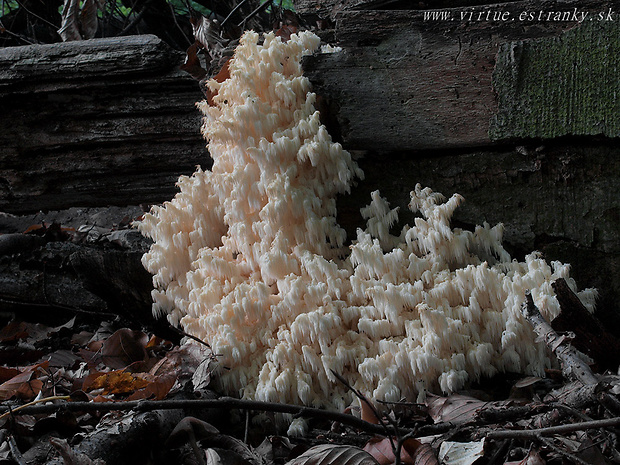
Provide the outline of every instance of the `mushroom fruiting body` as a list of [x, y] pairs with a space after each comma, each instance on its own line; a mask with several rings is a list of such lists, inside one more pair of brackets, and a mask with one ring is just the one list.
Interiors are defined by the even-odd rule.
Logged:
[[409, 208], [420, 214], [412, 227], [406, 226], [398, 236], [389, 233], [399, 214], [376, 192], [362, 213], [368, 224], [347, 249], [344, 230], [336, 223], [336, 194], [347, 192], [354, 178], [363, 175], [347, 151], [332, 141], [315, 108], [315, 97], [300, 66], [301, 56], [318, 50], [319, 38], [308, 32], [293, 34], [288, 42], [268, 33], [260, 45], [257, 33], [247, 32], [229, 63], [230, 78], [221, 83], [209, 81], [215, 105], [199, 104], [205, 116], [203, 130], [214, 163], [211, 171], [197, 170], [192, 176], [179, 178], [179, 193], [169, 202], [152, 210], [138, 227], [155, 242], [142, 261], [154, 277], [154, 312], [210, 344], [221, 368], [217, 381], [226, 393], [259, 400], [298, 403], [342, 409], [352, 401], [347, 389], [335, 380], [332, 370], [347, 379], [352, 386], [372, 398], [393, 401], [403, 398], [414, 400], [428, 391], [453, 392], [469, 382], [505, 370], [542, 376], [552, 360], [521, 315], [520, 305], [528, 288], [545, 317], [551, 319], [560, 311], [550, 283], [560, 277], [568, 278], [568, 266], [557, 262], [549, 264], [534, 252], [522, 262], [512, 261], [502, 246], [502, 226], [481, 225], [473, 232], [450, 228], [450, 218], [463, 198], [456, 194], [446, 201], [441, 195], [416, 185]]

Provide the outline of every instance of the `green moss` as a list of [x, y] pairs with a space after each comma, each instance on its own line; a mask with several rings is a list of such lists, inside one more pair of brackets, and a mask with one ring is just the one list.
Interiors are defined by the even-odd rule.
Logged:
[[594, 18], [557, 37], [506, 43], [501, 46], [493, 76], [493, 85], [498, 96], [499, 112], [491, 119], [489, 133], [491, 140], [515, 138], [551, 138], [566, 135], [605, 135], [611, 137], [620, 137], [620, 29], [614, 21], [598, 21]]

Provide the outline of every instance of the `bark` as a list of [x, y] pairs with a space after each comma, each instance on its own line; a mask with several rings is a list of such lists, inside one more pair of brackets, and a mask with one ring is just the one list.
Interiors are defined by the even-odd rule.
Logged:
[[[614, 67], [618, 57], [604, 54], [614, 49], [619, 32], [580, 28], [570, 21], [505, 22], [460, 20], [460, 14], [495, 10], [491, 6], [450, 9], [455, 21], [423, 21], [423, 10], [368, 10], [393, 3], [346, 1], [334, 15], [334, 28], [320, 32], [337, 40], [344, 52], [307, 58], [305, 66], [324, 104], [332, 134], [349, 149], [361, 148], [359, 161], [367, 177], [354, 188], [352, 195], [338, 198], [339, 221], [354, 239], [357, 226], [364, 226], [358, 209], [369, 203], [370, 193], [376, 189], [401, 211], [401, 224], [414, 222], [408, 211], [409, 193], [418, 182], [448, 196], [458, 191], [467, 201], [455, 214], [453, 226], [469, 229], [483, 222], [504, 223], [507, 250], [517, 259], [536, 249], [548, 259], [570, 263], [579, 287], [597, 287], [602, 295], [598, 303], [600, 318], [612, 328], [620, 328], [620, 198], [615, 194], [620, 184], [620, 152], [612, 138], [587, 136], [597, 131], [613, 136], [620, 112], [607, 110], [617, 102], [610, 93], [620, 94], [617, 79], [608, 82], [586, 55], [586, 48], [597, 61]], [[193, 104], [203, 98], [197, 83], [177, 69], [184, 57], [150, 35], [0, 50], [0, 103], [4, 112], [0, 125], [0, 210], [22, 216], [0, 216], [0, 233], [20, 233], [39, 220], [15, 226], [26, 213], [64, 208], [161, 203], [175, 195], [178, 175], [193, 173], [196, 163], [207, 169], [211, 163], [199, 133], [200, 117]], [[109, 309], [137, 300], [133, 290], [123, 291], [122, 297], [91, 290], [117, 271], [84, 280], [85, 271], [101, 266], [122, 266], [120, 258], [93, 258], [92, 246], [79, 252], [45, 242], [46, 251], [26, 259], [65, 264], [54, 278], [50, 264], [44, 279], [42, 270], [8, 263], [9, 252], [19, 247], [32, 251], [37, 239], [14, 236], [0, 239], [3, 286], [13, 286], [4, 298], [48, 305], [49, 295], [41, 283], [64, 290], [59, 305]], [[540, 93], [540, 105], [531, 103], [535, 96], [515, 87], [514, 75], [533, 81], [548, 48], [565, 63], [587, 63], [593, 79], [575, 79], [565, 90], [581, 126], [572, 126], [547, 108], [555, 108], [557, 93], [546, 100], [543, 86], [526, 85]], [[501, 5], [504, 11], [546, 10], [605, 11], [609, 2], [591, 0], [587, 2], [514, 2]], [[522, 100], [535, 112], [525, 119], [516, 110]], [[492, 140], [489, 131], [494, 117], [499, 140]], [[139, 267], [139, 254], [132, 255], [130, 270]], [[584, 134], [580, 139], [558, 139], [563, 134]], [[324, 1], [315, 5], [333, 9], [336, 2]], [[519, 128], [519, 134], [499, 134], [510, 127]], [[305, 15], [314, 4], [301, 1], [307, 8], [298, 10]], [[540, 121], [540, 128], [528, 127], [530, 120]], [[583, 89], [586, 102], [574, 98]], [[86, 299], [78, 303], [78, 296], [86, 288]], [[511, 50], [522, 58], [511, 61]], [[60, 275], [70, 270], [70, 280]], [[574, 75], [561, 68], [562, 75]]]
[[435, 149], [491, 145], [516, 138], [550, 138], [567, 135], [620, 135], [620, 122], [615, 99], [620, 83], [606, 71], [620, 59], [611, 52], [620, 42], [620, 34], [613, 21], [585, 21], [580, 26], [575, 22], [522, 17], [523, 12], [572, 12], [574, 7], [593, 16], [613, 5], [605, 1], [519, 2], [440, 10], [450, 18], [430, 19], [424, 16], [429, 10], [361, 11], [346, 9], [335, 12], [334, 35], [343, 52], [307, 57], [303, 66], [319, 94], [328, 100], [337, 123], [333, 133], [339, 133], [344, 144], [350, 148], [385, 150]]
[[201, 117], [193, 104], [203, 98], [197, 83], [178, 69], [185, 55], [172, 50], [155, 36], [132, 36], [123, 38], [98, 39], [68, 43], [0, 49], [0, 105], [4, 109], [0, 126], [0, 210], [12, 213], [66, 208], [77, 206], [126, 205], [140, 203], [159, 203], [172, 197], [176, 191], [175, 182], [179, 175], [192, 173], [198, 163], [209, 168], [210, 160], [199, 130]]
[[558, 335], [540, 313], [536, 307], [530, 294], [526, 293], [526, 299], [522, 305], [522, 313], [532, 325], [537, 335], [543, 340], [558, 359], [562, 368], [563, 375], [569, 380], [578, 381], [583, 385], [596, 385], [599, 381], [584, 360], [581, 354], [579, 354], [566, 338]]

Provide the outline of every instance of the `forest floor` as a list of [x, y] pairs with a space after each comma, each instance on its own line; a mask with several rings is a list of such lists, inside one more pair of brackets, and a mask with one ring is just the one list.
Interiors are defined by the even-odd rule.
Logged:
[[[504, 374], [448, 396], [428, 396], [424, 403], [373, 404], [361, 395], [345, 413], [296, 406], [256, 402], [222, 397], [214, 386], [212, 369], [214, 358], [208, 346], [195, 342], [180, 344], [181, 336], [169, 327], [168, 332], [144, 319], [129, 319], [105, 300], [106, 286], [88, 287], [98, 277], [84, 272], [64, 281], [65, 301], [55, 295], [45, 281], [75, 272], [73, 255], [85, 246], [91, 255], [117, 253], [135, 262], [147, 245], [131, 226], [131, 220], [142, 213], [138, 207], [126, 210], [76, 210], [32, 216], [3, 218], [1, 274], [5, 287], [13, 275], [42, 284], [45, 301], [27, 304], [3, 300], [5, 325], [0, 332], [0, 421], [0, 463], [63, 463], [67, 464], [114, 463], [153, 464], [175, 463], [274, 464], [294, 463], [517, 464], [599, 464], [620, 463], [617, 436], [620, 424], [619, 377], [583, 363], [570, 344], [579, 342], [564, 331], [560, 336], [550, 327], [537, 330], [562, 362], [558, 370], [549, 370], [544, 378]], [[88, 298], [89, 308], [74, 306], [74, 295], [94, 289]], [[284, 424], [293, 419], [300, 428], [301, 435], [288, 437]], [[572, 307], [569, 294], [563, 306]], [[34, 297], [40, 293], [40, 286], [31, 292]]]

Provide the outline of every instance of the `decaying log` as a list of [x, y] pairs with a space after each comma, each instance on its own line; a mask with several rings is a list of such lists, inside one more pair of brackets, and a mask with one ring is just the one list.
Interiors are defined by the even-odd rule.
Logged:
[[[617, 138], [620, 134], [620, 118], [617, 111], [620, 80], [606, 72], [620, 60], [613, 51], [620, 42], [620, 33], [613, 20], [598, 20], [598, 13], [610, 11], [611, 3], [603, 1], [517, 2], [434, 11], [444, 16], [429, 16], [430, 10], [359, 11], [346, 9], [335, 15], [335, 37], [343, 52], [308, 57], [303, 65], [319, 93], [330, 100], [342, 140], [346, 147], [384, 151], [386, 147], [395, 150], [481, 146], [519, 138], [550, 138], [568, 135], [604, 135]], [[528, 13], [541, 12], [566, 12], [565, 20], [529, 19]], [[593, 15], [579, 24], [574, 10]]]
[[62, 322], [68, 314], [89, 313], [100, 317], [119, 316], [136, 327], [156, 325], [153, 329], [172, 340], [179, 338], [167, 332], [168, 325], [163, 322], [158, 326], [151, 314], [152, 276], [142, 267], [141, 258], [151, 242], [130, 226], [131, 221], [143, 213], [137, 206], [128, 208], [71, 209], [67, 211], [43, 213], [18, 217], [4, 214], [0, 218], [0, 308], [26, 319], [36, 311], [40, 314], [46, 309], [55, 311], [46, 313]]
[[125, 37], [0, 49], [0, 103], [3, 113], [0, 125], [0, 211], [21, 212], [91, 206], [159, 203], [172, 197], [176, 191], [175, 182], [179, 175], [192, 173], [197, 165], [210, 166], [210, 160], [199, 130], [201, 119], [194, 103], [204, 98], [196, 82], [177, 68], [183, 63], [184, 55], [169, 48], [156, 36], [131, 36]]
[[[496, 10], [493, 5], [445, 9], [455, 20], [424, 21], [424, 10], [373, 11], [367, 8], [390, 8], [395, 3], [369, 0], [299, 2], [299, 13], [322, 17], [321, 8], [333, 15], [333, 29], [319, 32], [336, 40], [344, 52], [307, 58], [305, 68], [333, 114], [333, 134], [349, 149], [364, 148], [360, 162], [367, 178], [338, 201], [339, 221], [354, 239], [356, 227], [365, 225], [358, 211], [370, 201], [370, 192], [378, 189], [411, 225], [407, 210], [410, 192], [418, 182], [448, 196], [458, 191], [467, 201], [455, 214], [453, 226], [469, 229], [483, 222], [506, 224], [506, 247], [516, 259], [533, 250], [541, 250], [547, 259], [570, 263], [578, 286], [599, 288], [598, 312], [605, 320], [620, 324], [620, 196], [620, 149], [611, 137], [555, 138], [562, 134], [603, 134], [613, 137], [620, 113], [615, 110], [618, 81], [614, 73], [601, 76], [597, 62], [616, 67], [617, 54], [607, 54], [616, 47], [618, 30], [606, 31], [610, 23], [577, 24], [570, 21], [491, 21], [461, 20], [459, 15]], [[210, 161], [199, 132], [200, 116], [193, 104], [203, 96], [195, 81], [178, 70], [184, 54], [172, 51], [151, 35], [0, 49], [0, 104], [4, 110], [0, 125], [0, 211], [24, 213], [74, 207], [160, 203], [174, 196], [177, 175], [193, 173], [196, 163], [208, 168]], [[573, 80], [561, 83], [577, 119], [568, 122], [556, 116], [557, 94], [527, 107], [540, 113], [524, 115], [515, 110], [521, 100], [531, 102], [532, 95], [516, 87], [519, 76], [537, 83], [527, 88], [543, 93], [567, 69], [548, 66], [547, 47], [566, 63], [580, 63]], [[607, 11], [609, 1], [571, 2], [510, 2], [497, 7], [498, 11], [554, 10]], [[542, 61], [553, 72], [539, 82], [534, 79]], [[507, 124], [497, 120], [497, 140], [490, 140], [491, 119], [500, 114]], [[24, 232], [10, 228], [0, 216], [0, 233]], [[516, 134], [498, 134], [510, 127], [520, 128]], [[497, 89], [513, 99], [497, 100]], [[34, 241], [15, 236], [2, 241]], [[541, 127], [521, 125], [537, 119]], [[591, 64], [589, 52], [597, 57]], [[589, 68], [587, 80], [581, 73]]]

